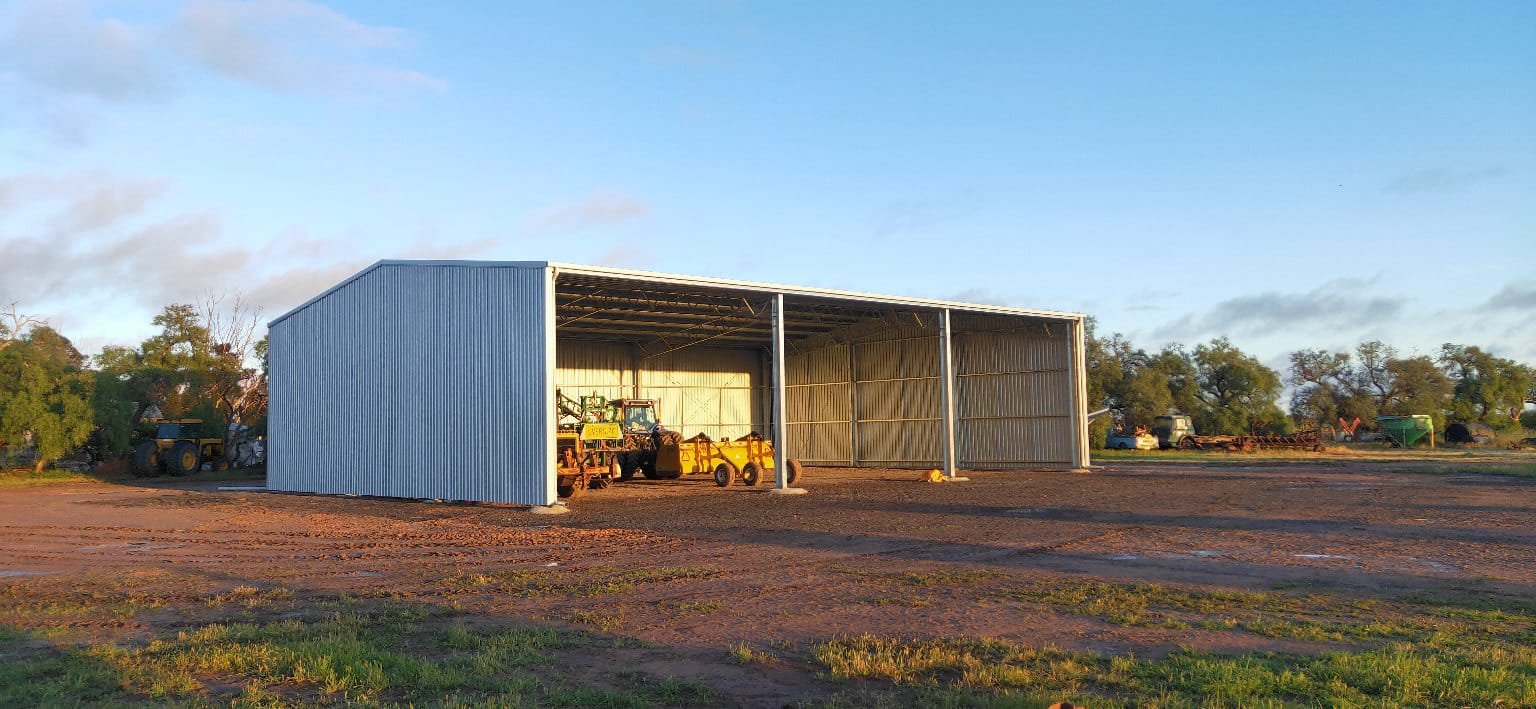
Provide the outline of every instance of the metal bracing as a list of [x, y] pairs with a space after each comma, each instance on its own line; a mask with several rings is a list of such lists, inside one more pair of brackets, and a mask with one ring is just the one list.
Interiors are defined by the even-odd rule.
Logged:
[[775, 488], [788, 489], [788, 454], [789, 442], [787, 438], [786, 413], [785, 336], [785, 311], [783, 294], [774, 294], [771, 304], [771, 319], [772, 323], [771, 354], [772, 410], [775, 474]]
[[951, 311], [945, 307], [940, 313], [939, 325], [940, 366], [943, 472], [946, 478], [957, 478], [956, 410], [955, 405], [955, 375], [953, 357]]

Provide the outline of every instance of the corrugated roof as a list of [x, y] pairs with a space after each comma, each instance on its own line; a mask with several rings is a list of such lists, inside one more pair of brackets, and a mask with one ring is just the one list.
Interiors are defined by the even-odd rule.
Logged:
[[544, 261], [381, 260], [272, 320], [268, 326], [279, 323], [371, 271], [386, 266], [443, 266], [497, 268], [554, 268], [561, 300], [557, 317], [563, 330], [642, 335], [665, 331], [736, 340], [757, 339], [768, 325], [757, 297], [781, 293], [795, 298], [793, 312], [787, 313], [792, 329], [798, 327], [800, 337], [811, 337], [874, 315], [943, 309], [984, 315], [1024, 317], [1041, 320], [1073, 321], [1083, 318], [1084, 314], [769, 283], [663, 273]]

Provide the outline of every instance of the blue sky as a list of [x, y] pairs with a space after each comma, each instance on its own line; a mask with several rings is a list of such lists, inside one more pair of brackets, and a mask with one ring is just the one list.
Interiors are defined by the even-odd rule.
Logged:
[[1226, 335], [1276, 366], [1297, 347], [1343, 348], [1372, 337], [1421, 353], [1455, 340], [1536, 362], [1536, 3], [992, 3], [786, 2], [312, 3], [301, 0], [130, 2], [0, 2], [0, 269], [0, 298], [49, 317], [86, 349], [143, 338], [160, 304], [238, 289], [273, 316], [375, 259], [400, 257], [548, 259], [1088, 312], [1147, 347]]

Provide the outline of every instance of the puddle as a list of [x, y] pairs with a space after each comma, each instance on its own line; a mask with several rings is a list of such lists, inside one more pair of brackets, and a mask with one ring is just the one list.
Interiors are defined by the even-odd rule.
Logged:
[[1424, 560], [1425, 565], [1434, 571], [1444, 573], [1460, 573], [1459, 567], [1449, 563], [1432, 560]]
[[1193, 556], [1204, 558], [1225, 557], [1226, 553], [1221, 551], [1209, 550], [1197, 550], [1189, 553]]
[[0, 569], [0, 578], [6, 578], [45, 575], [57, 572], [40, 571], [23, 569]]
[[174, 545], [158, 544], [147, 542], [130, 542], [119, 544], [106, 544], [75, 547], [80, 551], [102, 551], [120, 549], [130, 553], [174, 548], [182, 545]]
[[1343, 555], [1316, 553], [1298, 553], [1292, 555], [1292, 557], [1310, 559], [1349, 559], [1353, 557]]
[[381, 577], [384, 575], [378, 572], [362, 571], [352, 572], [351, 576], [356, 577], [365, 577], [372, 578]]
[[1115, 554], [1107, 555], [1103, 557], [1108, 560], [1119, 561], [1133, 561], [1142, 559], [1142, 557], [1132, 554], [1125, 554]]

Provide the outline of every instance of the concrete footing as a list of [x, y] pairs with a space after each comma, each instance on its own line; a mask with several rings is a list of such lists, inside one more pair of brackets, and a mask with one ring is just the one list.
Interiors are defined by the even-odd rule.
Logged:
[[948, 477], [944, 478], [944, 482], [967, 482], [971, 479], [967, 477], [956, 476], [954, 477]]
[[543, 506], [539, 505], [533, 506], [530, 510], [531, 514], [550, 515], [566, 514], [571, 512], [570, 508], [563, 503], [557, 503], [553, 505]]
[[801, 488], [772, 488], [767, 491], [771, 494], [790, 495], [797, 495], [806, 494], [808, 490]]

